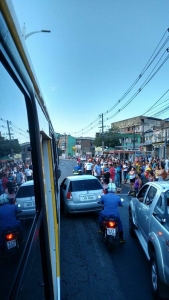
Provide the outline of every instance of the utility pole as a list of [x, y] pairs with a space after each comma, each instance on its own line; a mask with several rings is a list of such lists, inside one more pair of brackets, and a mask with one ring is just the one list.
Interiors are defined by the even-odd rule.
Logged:
[[7, 120], [7, 125], [9, 138], [10, 142], [11, 140], [11, 136], [10, 129], [11, 129], [9, 125], [11, 124], [11, 122]]
[[166, 160], [166, 156], [167, 144], [167, 129], [165, 132], [165, 137], [164, 150], [164, 157]]
[[14, 153], [12, 145], [11, 136], [12, 135], [10, 131], [12, 128], [10, 126], [11, 122], [7, 120], [7, 125], [9, 138], [11, 147], [11, 157], [13, 158], [14, 157]]
[[134, 130], [134, 134], [133, 143], [134, 157], [133, 156], [135, 162], [135, 125], [133, 126]]
[[142, 125], [142, 143], [144, 143], [144, 119], [141, 119]]
[[102, 142], [102, 153], [104, 150], [104, 126], [105, 128], [103, 121], [103, 113], [100, 115], [101, 119], [101, 127], [98, 128], [101, 128]]

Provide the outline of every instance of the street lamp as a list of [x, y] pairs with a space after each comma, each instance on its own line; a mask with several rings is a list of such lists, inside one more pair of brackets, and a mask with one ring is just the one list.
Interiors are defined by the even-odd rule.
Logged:
[[45, 33], [49, 33], [52, 31], [48, 30], [43, 30], [37, 31], [33, 31], [27, 34], [26, 33], [26, 28], [25, 23], [24, 23], [22, 31], [22, 36], [23, 36], [25, 40], [30, 36], [37, 33], [42, 33], [40, 32]]

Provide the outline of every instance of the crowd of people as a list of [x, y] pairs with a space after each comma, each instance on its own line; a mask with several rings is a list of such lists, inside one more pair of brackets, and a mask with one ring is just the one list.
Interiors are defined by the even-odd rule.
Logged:
[[0, 195], [4, 193], [7, 193], [9, 199], [12, 204], [14, 201], [16, 188], [26, 181], [31, 180], [32, 180], [33, 176], [33, 172], [31, 163], [30, 165], [22, 163], [5, 163], [0, 165]]
[[93, 175], [97, 177], [102, 183], [106, 185], [110, 182], [114, 182], [117, 188], [121, 188], [121, 184], [130, 183], [130, 189], [129, 194], [133, 192], [137, 193], [139, 190], [146, 182], [151, 181], [169, 180], [169, 161], [168, 157], [160, 159], [157, 157], [150, 157], [152, 156], [146, 157], [140, 156], [135, 158], [134, 163], [126, 160], [121, 160], [117, 158], [112, 156], [113, 157], [94, 157], [90, 158], [82, 165], [79, 158], [77, 161], [77, 165], [82, 168], [84, 173]]

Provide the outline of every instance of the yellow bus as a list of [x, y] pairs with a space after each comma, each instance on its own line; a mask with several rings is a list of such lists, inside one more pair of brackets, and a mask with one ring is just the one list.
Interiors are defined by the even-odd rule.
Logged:
[[[14, 9], [11, 2], [7, 0], [0, 0], [0, 108], [0, 174], [2, 179], [5, 173], [8, 178], [10, 172], [12, 172], [16, 183], [17, 179], [17, 172], [22, 172], [23, 178], [20, 188], [25, 186], [26, 177], [25, 172], [26, 168], [33, 170], [33, 178], [32, 182], [34, 194], [35, 203], [23, 196], [23, 209], [35, 204], [34, 214], [29, 218], [22, 218], [23, 232], [24, 238], [20, 246], [20, 256], [15, 260], [8, 252], [8, 257], [0, 256], [0, 276], [1, 280], [0, 289], [0, 300], [15, 299], [30, 299], [28, 295], [32, 294], [32, 299], [44, 299], [48, 300], [53, 299], [60, 299], [60, 262], [59, 245], [60, 219], [59, 210], [60, 206], [59, 183], [60, 172], [59, 167], [58, 143], [53, 126], [31, 63]], [[17, 193], [16, 196], [16, 201], [13, 205], [17, 205]], [[7, 157], [4, 163], [2, 157]]]

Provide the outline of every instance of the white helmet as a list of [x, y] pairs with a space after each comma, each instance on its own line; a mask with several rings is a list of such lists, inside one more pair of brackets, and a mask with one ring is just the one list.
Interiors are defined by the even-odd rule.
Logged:
[[107, 189], [108, 193], [112, 192], [116, 192], [116, 185], [113, 183], [109, 183]]
[[6, 193], [5, 193], [1, 195], [0, 198], [0, 205], [7, 203], [9, 203], [9, 199]]

